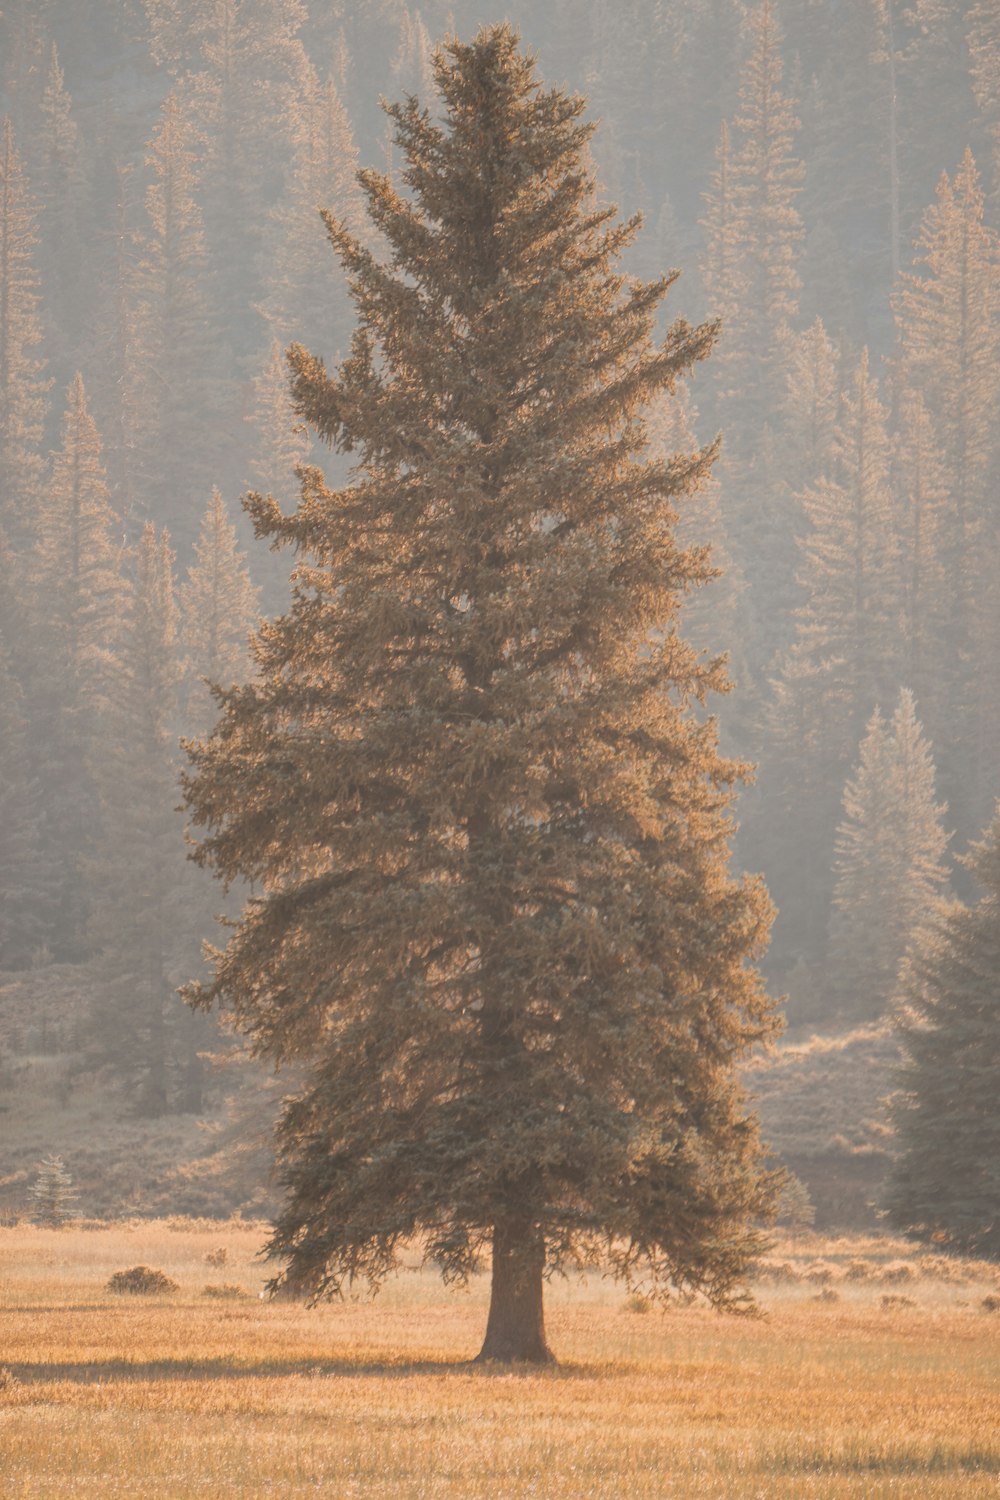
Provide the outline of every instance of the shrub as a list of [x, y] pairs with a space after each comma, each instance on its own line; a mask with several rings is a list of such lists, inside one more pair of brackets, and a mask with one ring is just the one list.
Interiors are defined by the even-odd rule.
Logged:
[[981, 1306], [984, 1311], [991, 1313], [1000, 1312], [1000, 1296], [990, 1294], [982, 1299]]
[[828, 1285], [835, 1279], [835, 1267], [826, 1262], [814, 1261], [805, 1269], [804, 1276], [807, 1281], [824, 1286]]
[[889, 1311], [911, 1309], [916, 1307], [917, 1303], [912, 1299], [904, 1295], [888, 1294], [883, 1294], [880, 1299], [880, 1304], [883, 1310]]
[[641, 1293], [636, 1292], [630, 1295], [627, 1299], [625, 1305], [626, 1310], [638, 1314], [644, 1314], [649, 1312], [652, 1308], [652, 1303], [650, 1299]]
[[886, 1284], [902, 1284], [914, 1281], [917, 1274], [913, 1266], [907, 1262], [898, 1261], [890, 1263], [883, 1268], [877, 1279]]
[[919, 1258], [917, 1265], [922, 1276], [950, 1284], [960, 1284], [969, 1280], [962, 1263], [949, 1257], [940, 1255], [926, 1255]]
[[869, 1279], [873, 1276], [875, 1268], [871, 1262], [862, 1258], [857, 1258], [851, 1260], [846, 1266], [844, 1274], [847, 1280], [860, 1281]]
[[801, 1276], [792, 1263], [787, 1261], [782, 1262], [765, 1260], [758, 1263], [754, 1272], [754, 1279], [761, 1283], [784, 1284], [795, 1284], [801, 1281]]
[[110, 1292], [117, 1294], [146, 1295], [159, 1295], [179, 1291], [179, 1285], [163, 1272], [140, 1264], [132, 1268], [114, 1273], [108, 1282], [106, 1289]]
[[205, 1263], [214, 1268], [221, 1268], [227, 1263], [227, 1251], [226, 1247], [218, 1247], [208, 1252], [204, 1257]]
[[202, 1295], [207, 1297], [228, 1300], [237, 1300], [249, 1298], [251, 1294], [242, 1287], [236, 1284], [210, 1284], [203, 1288]]

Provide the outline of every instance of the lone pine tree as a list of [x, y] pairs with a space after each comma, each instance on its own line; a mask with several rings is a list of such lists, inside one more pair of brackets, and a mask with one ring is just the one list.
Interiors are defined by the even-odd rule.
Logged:
[[675, 544], [673, 505], [706, 477], [711, 452], [647, 458], [642, 406], [710, 350], [715, 329], [676, 322], [660, 345], [651, 324], [673, 278], [641, 285], [613, 269], [637, 229], [596, 204], [581, 99], [541, 87], [509, 28], [500, 25], [436, 55], [442, 125], [412, 100], [389, 107], [409, 198], [374, 170], [361, 173], [371, 216], [391, 254], [384, 263], [332, 218], [327, 223], [360, 316], [350, 355], [334, 375], [301, 346], [289, 351], [298, 411], [325, 440], [356, 458], [354, 483], [332, 493], [315, 467], [302, 470], [302, 503], [290, 517], [267, 497], [247, 501], [259, 535], [298, 548], [292, 607], [259, 633], [256, 682], [219, 694], [220, 718], [208, 742], [191, 746], [186, 792], [204, 866], [257, 888], [207, 984], [188, 988], [192, 1004], [226, 1004], [261, 1056], [305, 1070], [277, 1128], [287, 1199], [269, 1245], [291, 1286], [330, 1296], [359, 1276], [377, 1285], [415, 1234], [448, 1278], [463, 1278], [491, 1246], [492, 1296], [481, 1359], [547, 1361], [542, 1279], [602, 1244], [616, 1274], [702, 1291], [717, 1305], [734, 1305], [776, 1194], [733, 1065], [777, 1023], [750, 958], [766, 938], [770, 904], [760, 884], [727, 874], [730, 787], [742, 768], [718, 756], [715, 727], [694, 705], [725, 682], [722, 662], [702, 660], [676, 633], [680, 599], [710, 571], [705, 556]]

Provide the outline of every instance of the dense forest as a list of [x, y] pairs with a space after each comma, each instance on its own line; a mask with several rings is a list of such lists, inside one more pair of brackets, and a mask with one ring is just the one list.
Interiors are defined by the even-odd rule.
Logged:
[[[728, 653], [732, 693], [712, 702], [726, 751], [758, 767], [737, 805], [737, 865], [763, 874], [779, 912], [765, 966], [774, 992], [786, 992], [792, 1036], [879, 1024], [895, 1003], [900, 963], [943, 895], [977, 892], [960, 855], [983, 834], [1000, 790], [1000, 509], [1000, 14], [993, 0], [618, 0], [555, 0], [508, 9], [546, 79], [585, 94], [599, 127], [591, 145], [604, 198], [643, 218], [626, 269], [645, 278], [679, 267], [668, 316], [722, 320], [716, 352], [651, 413], [652, 442], [664, 456], [722, 442], [712, 473], [680, 516], [683, 543], [708, 547], [719, 576], [688, 596], [682, 629], [701, 651]], [[90, 977], [62, 1045], [150, 1119], [205, 1108], [205, 1056], [221, 1045], [211, 1022], [179, 1005], [175, 989], [195, 973], [221, 897], [186, 856], [179, 802], [180, 740], [205, 734], [215, 710], [205, 679], [228, 686], [253, 670], [248, 639], [258, 618], [283, 610], [295, 556], [256, 541], [239, 497], [258, 490], [291, 507], [303, 462], [346, 481], [348, 460], [314, 445], [292, 410], [284, 351], [298, 342], [331, 367], [348, 353], [353, 315], [319, 209], [366, 237], [358, 166], [398, 167], [379, 98], [432, 100], [435, 39], [499, 19], [477, 0], [410, 8], [397, 0], [2, 0], [0, 41], [0, 969], [16, 973], [73, 965]]]

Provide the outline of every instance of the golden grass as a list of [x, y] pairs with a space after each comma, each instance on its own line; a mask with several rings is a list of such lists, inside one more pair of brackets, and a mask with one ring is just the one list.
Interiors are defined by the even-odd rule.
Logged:
[[[374, 1304], [361, 1300], [315, 1310], [256, 1299], [267, 1270], [255, 1259], [263, 1226], [157, 1221], [49, 1231], [23, 1226], [0, 1230], [0, 1367], [0, 1492], [4, 1499], [121, 1496], [168, 1500], [245, 1496], [408, 1497], [448, 1500], [506, 1497], [726, 1497], [904, 1497], [908, 1500], [1000, 1494], [997, 1358], [1000, 1314], [983, 1311], [983, 1298], [998, 1291], [994, 1269], [973, 1263], [939, 1265], [892, 1241], [806, 1239], [777, 1246], [772, 1259], [784, 1279], [761, 1285], [761, 1321], [723, 1319], [702, 1308], [631, 1311], [624, 1290], [598, 1277], [552, 1285], [548, 1297], [549, 1336], [563, 1363], [552, 1371], [488, 1370], [463, 1365], [481, 1338], [487, 1290], [485, 1277], [457, 1294], [414, 1266], [401, 1273]], [[104, 1291], [109, 1275], [140, 1263], [162, 1270], [181, 1285], [173, 1296], [121, 1298]], [[243, 1287], [248, 1297], [204, 1295], [206, 1286]], [[885, 1294], [904, 1294], [914, 1306], [882, 1307]]]

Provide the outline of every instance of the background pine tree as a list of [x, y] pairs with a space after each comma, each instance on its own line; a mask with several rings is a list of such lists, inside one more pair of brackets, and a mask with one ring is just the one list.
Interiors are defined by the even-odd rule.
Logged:
[[770, 808], [781, 812], [754, 823], [765, 863], [772, 873], [781, 917], [776, 929], [776, 943], [790, 941], [793, 951], [816, 958], [823, 954], [830, 895], [829, 868], [840, 793], [865, 722], [877, 701], [894, 694], [902, 645], [899, 634], [900, 584], [887, 416], [865, 351], [841, 400], [831, 471], [801, 495], [808, 527], [802, 540], [801, 602], [795, 618], [796, 640], [778, 667], [768, 712], [768, 763], [762, 774]]
[[130, 407], [134, 417], [131, 493], [138, 500], [143, 517], [161, 511], [168, 494], [179, 539], [187, 546], [196, 536], [200, 506], [219, 462], [220, 434], [232, 425], [220, 420], [230, 391], [222, 367], [219, 340], [209, 312], [206, 255], [193, 120], [184, 111], [181, 95], [174, 90], [165, 100], [146, 161], [152, 176], [145, 195], [146, 225], [137, 240], [132, 282], [127, 374], [131, 386]]
[[106, 981], [102, 1011], [93, 1018], [92, 1049], [125, 1082], [136, 1110], [151, 1118], [173, 1107], [172, 1072], [177, 1060], [174, 1040], [182, 1013], [175, 990], [181, 968], [192, 962], [197, 946], [186, 918], [187, 871], [181, 820], [176, 811], [179, 660], [176, 644], [177, 620], [172, 571], [173, 557], [167, 536], [146, 525], [135, 553], [133, 582], [107, 722], [105, 752], [98, 769], [104, 839], [90, 872], [96, 895], [91, 924]]
[[310, 69], [301, 137], [297, 144], [285, 194], [274, 210], [266, 252], [269, 293], [261, 307], [274, 339], [282, 345], [307, 338], [332, 363], [348, 352], [352, 320], [347, 288], [336, 261], [331, 256], [320, 211], [326, 208], [358, 233], [364, 218], [361, 194], [356, 179], [359, 163], [350, 123], [332, 78], [322, 86]]
[[75, 1204], [79, 1195], [73, 1190], [72, 1179], [61, 1156], [48, 1154], [39, 1164], [35, 1181], [27, 1192], [33, 1221], [46, 1227], [60, 1228], [75, 1216]]
[[839, 1011], [854, 1022], [881, 1020], [897, 998], [900, 967], [918, 933], [928, 922], [946, 882], [944, 808], [935, 802], [935, 771], [930, 746], [922, 734], [912, 694], [903, 689], [890, 722], [875, 710], [860, 746], [858, 763], [847, 783], [843, 800], [844, 817], [837, 831], [834, 866], [835, 880], [829, 956], [831, 994]]
[[83, 868], [97, 856], [103, 832], [97, 804], [96, 773], [106, 751], [107, 717], [124, 623], [127, 589], [122, 573], [122, 526], [112, 509], [104, 472], [101, 439], [89, 411], [84, 383], [78, 373], [69, 387], [62, 425], [62, 444], [53, 457], [51, 474], [35, 518], [36, 544], [28, 566], [36, 609], [29, 655], [32, 670], [27, 696], [32, 728], [38, 744], [36, 770], [44, 810], [42, 851], [51, 882], [48, 945], [61, 959], [79, 959], [89, 953], [90, 888]]
[[975, 904], [950, 903], [940, 911], [906, 968], [901, 1034], [907, 1060], [893, 1108], [898, 1151], [883, 1200], [891, 1222], [905, 1233], [966, 1252], [995, 1257], [1000, 1251], [1000, 1120], [996, 1107], [996, 1080], [1000, 1063], [1000, 1030], [995, 981], [1000, 968], [1000, 816], [963, 861], [984, 893]]
[[41, 811], [38, 783], [32, 771], [22, 693], [0, 632], [0, 969], [25, 968], [43, 945], [48, 934], [51, 897], [43, 876], [42, 842], [40, 833]]
[[38, 348], [42, 341], [35, 251], [37, 244], [37, 216], [21, 158], [16, 147], [10, 118], [6, 118], [0, 130], [0, 523], [11, 543], [20, 544], [31, 534], [31, 515], [38, 497], [43, 467], [41, 452], [47, 388]]
[[247, 571], [245, 554], [238, 549], [236, 531], [219, 490], [213, 489], [194, 548], [194, 560], [179, 591], [180, 615], [180, 638], [184, 654], [185, 696], [185, 723], [189, 733], [196, 736], [207, 734], [216, 713], [208, 684], [231, 685], [247, 676], [250, 635], [258, 620], [257, 592]]
[[933, 421], [948, 493], [948, 520], [938, 558], [944, 569], [948, 660], [941, 664], [947, 687], [948, 717], [961, 742], [949, 764], [945, 784], [958, 824], [967, 836], [984, 822], [993, 794], [992, 732], [997, 718], [996, 696], [981, 677], [982, 632], [994, 633], [1000, 614], [994, 563], [999, 535], [992, 502], [993, 482], [1000, 451], [996, 370], [1000, 351], [1000, 240], [984, 220], [983, 196], [972, 155], [967, 151], [952, 181], [945, 173], [939, 181], [936, 200], [923, 218], [916, 244], [916, 270], [904, 278], [895, 303], [900, 347], [898, 381], [905, 393], [919, 393]]
[[87, 297], [83, 290], [86, 269], [79, 251], [85, 237], [88, 190], [87, 173], [80, 133], [56, 47], [52, 45], [44, 90], [39, 105], [39, 128], [33, 144], [32, 183], [39, 206], [41, 232], [38, 262], [42, 280], [46, 317], [46, 347], [49, 369], [66, 384], [78, 366], [85, 329]]

